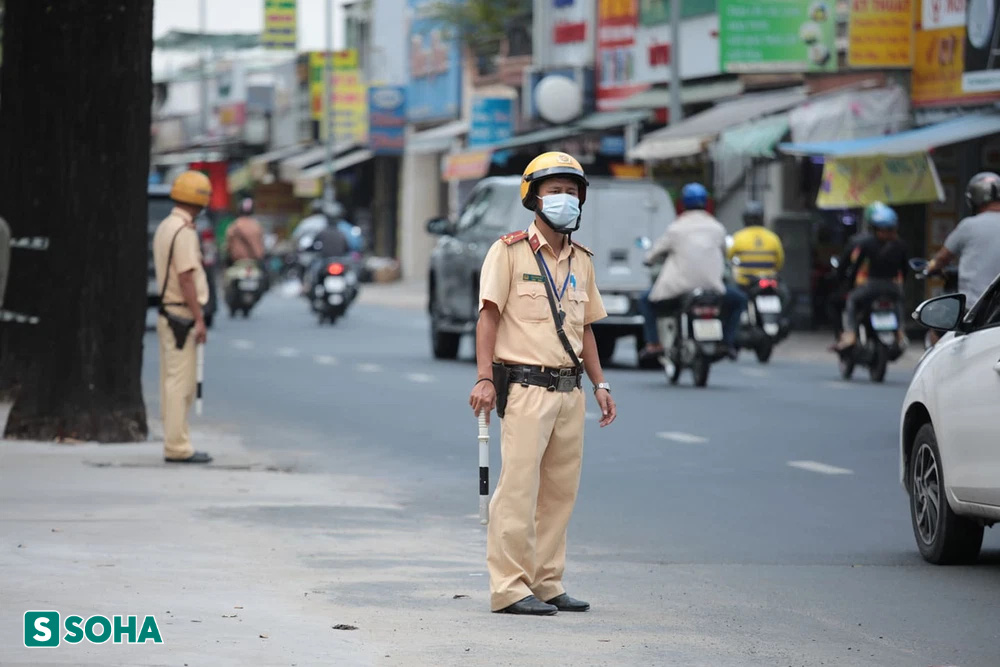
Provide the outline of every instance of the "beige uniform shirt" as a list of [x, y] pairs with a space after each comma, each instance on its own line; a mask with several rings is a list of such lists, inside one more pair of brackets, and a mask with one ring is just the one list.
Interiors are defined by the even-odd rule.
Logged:
[[485, 300], [495, 303], [501, 314], [494, 355], [496, 360], [511, 364], [535, 365], [556, 368], [569, 368], [573, 365], [556, 332], [544, 282], [547, 278], [534, 259], [533, 250], [542, 253], [559, 293], [568, 276], [569, 280], [561, 305], [566, 314], [564, 330], [577, 356], [582, 358], [584, 327], [607, 316], [596, 284], [591, 256], [580, 247], [569, 245], [563, 248], [558, 258], [533, 222], [527, 233], [529, 239], [508, 244], [502, 239], [493, 244], [484, 261], [480, 281], [480, 311]]
[[[165, 277], [167, 281], [163, 302], [167, 304], [184, 303], [184, 297], [180, 287], [178, 276], [187, 271], [194, 270], [194, 280], [198, 301], [203, 306], [208, 303], [209, 291], [206, 274], [203, 267], [199, 238], [191, 216], [179, 208], [174, 208], [169, 216], [162, 221], [155, 232], [153, 242], [153, 253], [156, 277], [158, 286], [162, 290]], [[187, 306], [172, 306], [167, 309], [178, 314], [191, 316]], [[169, 276], [167, 278], [167, 263], [172, 240], [174, 245]]]

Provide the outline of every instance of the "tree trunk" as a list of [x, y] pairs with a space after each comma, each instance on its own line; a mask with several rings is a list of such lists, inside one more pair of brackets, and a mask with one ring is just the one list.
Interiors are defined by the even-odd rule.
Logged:
[[5, 323], [3, 341], [4, 367], [0, 374], [6, 384], [20, 385], [6, 427], [5, 437], [36, 440], [69, 439], [124, 442], [146, 439], [146, 413], [141, 390], [142, 347], [145, 324], [147, 245], [146, 185], [149, 166], [153, 0], [5, 0], [3, 62], [0, 76], [0, 215], [7, 219], [14, 237], [45, 236], [51, 240], [47, 252], [14, 249], [5, 308], [41, 317], [38, 325]]

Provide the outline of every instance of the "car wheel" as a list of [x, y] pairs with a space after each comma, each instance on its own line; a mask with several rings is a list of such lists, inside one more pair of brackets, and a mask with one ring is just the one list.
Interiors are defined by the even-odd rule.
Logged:
[[932, 424], [924, 424], [915, 436], [909, 462], [908, 479], [912, 525], [919, 550], [924, 559], [931, 563], [944, 565], [972, 563], [978, 558], [985, 528], [974, 521], [956, 514], [952, 510], [945, 494], [946, 485], [939, 450]]
[[456, 333], [439, 331], [439, 316], [437, 312], [436, 300], [432, 295], [431, 312], [431, 332], [433, 356], [437, 359], [443, 359], [452, 360], [457, 358], [461, 340], [461, 335]]
[[597, 347], [599, 358], [602, 364], [607, 364], [613, 357], [617, 342], [617, 338], [611, 335], [606, 334], [595, 334]]

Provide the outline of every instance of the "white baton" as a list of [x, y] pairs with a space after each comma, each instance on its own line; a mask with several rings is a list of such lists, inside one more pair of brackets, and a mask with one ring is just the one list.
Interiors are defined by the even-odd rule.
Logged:
[[199, 344], [196, 347], [197, 367], [196, 412], [197, 415], [202, 415], [203, 407], [203, 390], [204, 368], [204, 344]]
[[481, 525], [487, 525], [489, 521], [489, 431], [486, 420], [486, 414], [485, 407], [480, 413], [478, 417], [479, 433], [478, 437], [479, 445], [479, 512]]

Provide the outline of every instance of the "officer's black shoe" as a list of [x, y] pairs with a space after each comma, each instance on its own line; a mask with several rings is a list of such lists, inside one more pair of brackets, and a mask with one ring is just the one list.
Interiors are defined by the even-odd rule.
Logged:
[[165, 462], [170, 463], [210, 463], [213, 459], [207, 452], [198, 452], [196, 451], [189, 457], [182, 459], [178, 459], [164, 458]]
[[555, 615], [559, 609], [556, 606], [542, 602], [533, 595], [529, 595], [521, 600], [503, 609], [499, 610], [494, 613], [502, 613], [522, 615], [537, 615], [542, 616]]
[[554, 606], [560, 611], [571, 612], [585, 612], [590, 610], [590, 603], [575, 599], [564, 593], [546, 602], [548, 604]]

